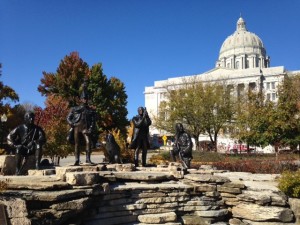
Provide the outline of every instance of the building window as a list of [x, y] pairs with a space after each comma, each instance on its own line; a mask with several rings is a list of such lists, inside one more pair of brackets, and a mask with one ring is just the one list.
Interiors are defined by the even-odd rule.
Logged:
[[161, 101], [166, 99], [166, 93], [164, 92], [165, 93], [160, 93], [160, 97]]
[[250, 83], [249, 84], [249, 91], [253, 91], [256, 90], [256, 83], [254, 82]]
[[238, 96], [243, 96], [245, 92], [245, 85], [243, 84], [239, 84], [237, 88], [238, 90], [237, 89], [238, 93], [237, 92]]
[[267, 82], [266, 85], [266, 89], [269, 90], [270, 88], [270, 82]]
[[160, 113], [159, 116], [162, 120], [167, 121], [168, 119], [168, 117], [167, 112], [163, 111], [164, 112], [158, 112]]
[[275, 89], [275, 82], [272, 82], [271, 85], [272, 89]]
[[272, 101], [275, 101], [276, 99], [276, 93], [272, 93]]
[[239, 69], [239, 61], [237, 61], [236, 64], [236, 69]]
[[259, 67], [260, 65], [260, 59], [257, 59], [256, 63], [256, 67]]
[[271, 94], [269, 92], [267, 95], [267, 101], [270, 101], [271, 99]]

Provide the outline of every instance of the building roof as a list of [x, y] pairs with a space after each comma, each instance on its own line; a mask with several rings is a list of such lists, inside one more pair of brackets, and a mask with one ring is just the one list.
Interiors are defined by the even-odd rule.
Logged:
[[264, 59], [266, 56], [266, 51], [263, 44], [262, 40], [255, 34], [251, 32], [249, 32], [246, 28], [246, 23], [242, 17], [240, 17], [237, 22], [237, 24], [236, 31], [231, 35], [226, 38], [221, 47], [219, 55], [219, 61], [223, 58], [228, 58], [232, 56], [241, 55], [239, 54], [255, 55], [259, 55], [263, 57]]

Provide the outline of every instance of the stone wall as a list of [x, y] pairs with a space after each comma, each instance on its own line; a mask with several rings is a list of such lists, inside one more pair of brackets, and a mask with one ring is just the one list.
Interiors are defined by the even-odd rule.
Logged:
[[225, 171], [217, 171], [209, 167], [185, 171], [176, 162], [166, 166], [135, 168], [131, 164], [111, 165], [57, 167], [53, 169], [36, 171], [31, 169], [28, 176], [0, 176], [0, 180], [9, 179], [9, 188], [0, 194], [0, 204], [5, 206], [8, 224], [15, 225], [55, 224], [68, 225], [96, 225], [100, 224], [107, 225], [152, 225], [156, 224], [173, 225], [196, 225], [215, 224], [221, 225], [225, 224], [236, 225], [256, 224], [267, 225], [280, 225], [298, 224], [300, 212], [299, 208], [300, 204], [299, 199], [289, 199], [277, 189], [276, 184], [277, 175], [270, 175], [243, 173], [232, 173]]

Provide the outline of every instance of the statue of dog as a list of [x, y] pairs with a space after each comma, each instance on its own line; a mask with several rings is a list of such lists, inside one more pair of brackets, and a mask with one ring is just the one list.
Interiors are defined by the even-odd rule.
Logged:
[[108, 155], [109, 161], [109, 163], [116, 163], [120, 164], [121, 163], [120, 152], [120, 148], [115, 139], [113, 135], [113, 134], [110, 133], [106, 135], [106, 143], [105, 147]]

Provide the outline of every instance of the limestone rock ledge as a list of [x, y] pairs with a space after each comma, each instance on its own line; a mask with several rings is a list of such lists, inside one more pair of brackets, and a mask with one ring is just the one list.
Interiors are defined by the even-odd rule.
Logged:
[[[28, 225], [40, 224], [47, 225], [94, 225], [98, 224], [113, 225], [152, 225], [156, 224], [173, 225], [199, 225], [203, 224], [226, 225], [284, 225], [299, 224], [299, 199], [289, 199], [275, 187], [277, 175], [260, 175], [256, 177], [245, 173], [231, 173], [224, 171], [218, 171], [212, 168], [202, 168], [198, 170], [183, 170], [180, 165], [173, 163], [168, 166], [157, 167], [133, 168], [131, 164], [104, 165], [57, 167], [54, 174], [48, 171], [32, 171], [30, 176], [0, 176], [0, 180], [9, 180], [8, 189], [0, 193], [0, 205], [4, 206], [7, 219], [11, 225], [23, 224]], [[267, 189], [263, 182], [267, 182]]]

